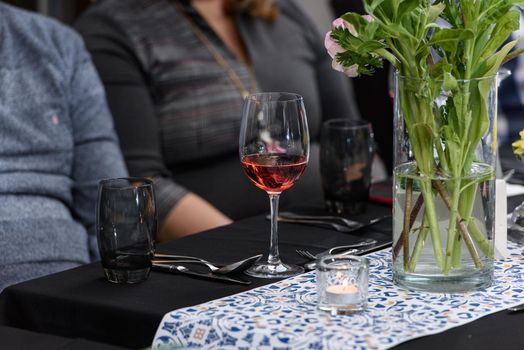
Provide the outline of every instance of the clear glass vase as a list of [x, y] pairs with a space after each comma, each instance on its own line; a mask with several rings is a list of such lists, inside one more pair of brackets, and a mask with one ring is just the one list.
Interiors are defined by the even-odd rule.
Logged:
[[458, 292], [484, 288], [491, 284], [493, 276], [494, 226], [495, 199], [494, 174], [496, 150], [494, 127], [496, 122], [497, 76], [478, 79], [439, 84], [419, 79], [412, 79], [396, 75], [395, 94], [395, 148], [393, 230], [393, 278], [395, 283], [408, 289], [438, 292]]

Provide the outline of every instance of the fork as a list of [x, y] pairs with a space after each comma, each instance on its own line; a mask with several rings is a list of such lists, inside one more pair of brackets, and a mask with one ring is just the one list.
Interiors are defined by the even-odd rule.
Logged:
[[[308, 259], [312, 260], [316, 260], [319, 255], [321, 255], [320, 253], [315, 255], [306, 250], [301, 250], [297, 249], [296, 252], [301, 256]], [[358, 249], [354, 248], [356, 249], [350, 249], [337, 254], [338, 255], [348, 255], [354, 254], [360, 250]]]
[[[364, 223], [358, 222], [352, 226], [348, 226], [340, 224], [330, 221], [315, 219], [302, 219], [294, 218], [286, 216], [286, 217], [279, 216], [278, 219], [279, 222], [295, 223], [302, 224], [317, 224], [325, 226], [329, 226], [335, 230], [341, 232], [350, 233], [365, 227], [373, 225], [385, 219], [391, 217], [388, 215], [372, 219], [369, 221]], [[268, 214], [267, 219], [271, 218]]]
[[294, 219], [288, 218], [278, 217], [278, 221], [281, 222], [289, 223], [308, 224], [318, 224], [322, 225], [329, 226], [335, 230], [340, 232], [344, 232], [349, 233], [354, 231], [358, 228], [357, 226], [351, 227], [349, 227], [345, 225], [338, 224], [333, 222], [321, 220], [316, 220]]
[[[352, 244], [334, 247], [328, 250], [326, 254], [332, 254], [340, 250], [344, 251], [343, 253], [346, 254], [345, 250], [348, 250], [352, 254], [358, 251], [358, 249], [349, 249], [352, 248], [356, 248], [371, 245], [377, 244], [377, 241], [373, 239], [367, 239], [362, 241]], [[319, 254], [313, 254], [307, 250], [296, 249], [297, 254], [308, 259], [312, 260], [316, 260]], [[326, 253], [319, 253], [323, 255]]]
[[291, 212], [280, 212], [278, 216], [285, 219], [302, 220], [309, 220], [307, 221], [316, 220], [322, 220], [320, 221], [329, 220], [336, 220], [341, 222], [345, 225], [351, 228], [360, 226], [362, 224], [356, 221], [345, 218], [340, 216], [320, 215], [311, 215], [299, 214]]

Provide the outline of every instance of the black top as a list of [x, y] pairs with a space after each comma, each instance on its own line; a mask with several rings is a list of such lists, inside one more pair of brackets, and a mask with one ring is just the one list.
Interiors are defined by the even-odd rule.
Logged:
[[[92, 6], [77, 23], [77, 28], [84, 38], [104, 83], [126, 161], [131, 175], [155, 177], [161, 218], [171, 209], [185, 192], [181, 185], [205, 198], [232, 218], [240, 218], [267, 210], [267, 201], [242, 173], [238, 158], [238, 138], [243, 100], [239, 91], [226, 72], [195, 34], [186, 18], [170, 0], [106, 0]], [[322, 120], [335, 117], [356, 118], [358, 114], [351, 98], [348, 80], [341, 74], [332, 70], [331, 61], [324, 48], [322, 36], [316, 32], [314, 24], [290, 1], [277, 1], [281, 15], [273, 22], [241, 15], [237, 16], [237, 24], [251, 60], [259, 91], [294, 91], [304, 97], [312, 139], [317, 138]], [[202, 30], [245, 85], [254, 90], [250, 83], [248, 67], [239, 61], [198, 14], [185, 2], [185, 11]], [[294, 192], [305, 195], [313, 182], [303, 181]], [[309, 176], [318, 178], [317, 170], [311, 168]], [[316, 179], [315, 189], [320, 187], [320, 182]]]

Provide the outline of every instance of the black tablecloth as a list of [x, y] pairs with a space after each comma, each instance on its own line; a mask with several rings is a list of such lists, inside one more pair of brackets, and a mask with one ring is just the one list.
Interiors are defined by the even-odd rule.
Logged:
[[8, 350], [94, 350], [124, 350], [125, 348], [90, 341], [82, 339], [71, 339], [47, 334], [37, 333], [12, 327], [0, 326], [0, 348]]
[[[146, 282], [134, 285], [118, 285], [107, 282], [103, 277], [100, 264], [95, 263], [74, 269], [15, 285], [4, 290], [0, 297], [0, 315], [2, 324], [69, 337], [81, 337], [96, 341], [137, 348], [149, 346], [159, 323], [164, 314], [175, 309], [200, 303], [247, 290], [275, 281], [251, 279], [253, 283], [249, 287], [197, 279], [186, 276], [153, 272]], [[232, 261], [268, 251], [269, 224], [264, 217], [260, 216], [236, 222], [232, 225], [157, 246], [157, 251], [196, 255], [215, 261]], [[397, 349], [490, 349], [497, 345], [505, 345], [507, 349], [524, 349], [524, 336], [520, 326], [524, 323], [524, 314], [510, 315], [504, 311], [434, 336], [424, 337], [399, 345]], [[391, 223], [389, 220], [355, 234], [344, 234], [322, 228], [293, 224], [280, 224], [280, 252], [285, 261], [295, 263], [306, 262], [293, 251], [297, 248], [306, 248], [316, 252], [339, 244], [350, 243], [362, 237], [372, 237], [383, 242], [391, 239]], [[390, 207], [372, 206], [369, 211], [369, 215], [377, 216], [389, 213]]]

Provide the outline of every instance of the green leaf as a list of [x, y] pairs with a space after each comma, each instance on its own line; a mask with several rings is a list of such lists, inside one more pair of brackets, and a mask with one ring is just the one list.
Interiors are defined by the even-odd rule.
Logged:
[[[431, 72], [431, 77], [434, 82], [444, 81], [444, 77], [446, 73], [451, 73], [452, 69], [453, 69], [453, 65], [449, 64], [449, 63], [446, 57], [443, 57], [433, 65], [430, 74]], [[437, 95], [439, 92], [438, 90]]]
[[486, 132], [489, 126], [488, 109], [489, 94], [494, 78], [487, 78], [489, 79], [484, 79], [478, 82], [472, 82], [473, 88], [471, 89], [470, 104], [471, 122], [469, 126], [468, 134], [466, 138], [467, 142], [464, 160], [462, 165], [464, 172], [470, 169], [471, 164], [475, 156], [475, 148]]
[[490, 37], [480, 55], [479, 60], [487, 57], [498, 49], [513, 32], [519, 29], [520, 21], [520, 12], [513, 10], [511, 10], [498, 20], [492, 32]]
[[429, 42], [430, 45], [438, 46], [447, 52], [454, 54], [457, 50], [459, 44], [465, 40], [469, 40], [474, 38], [474, 34], [471, 30], [467, 29], [457, 29], [444, 28], [435, 30]]
[[512, 5], [505, 3], [507, 2], [503, 0], [496, 3], [487, 4], [486, 7], [479, 15], [478, 21], [484, 26], [493, 24], [499, 21], [499, 19], [512, 9]]
[[419, 0], [404, 0], [399, 6], [398, 8], [397, 17], [400, 18], [405, 15], [411, 14], [413, 10], [417, 8], [420, 4], [421, 6], [421, 1]]
[[369, 23], [359, 14], [351, 12], [350, 12], [343, 15], [342, 18], [353, 25], [358, 33], [363, 32], [365, 27]]
[[520, 8], [524, 9], [524, 1], [520, 0], [510, 0], [509, 3], [509, 4], [520, 7]]
[[[480, 61], [481, 61], [481, 56], [489, 44], [489, 41], [491, 37], [494, 27], [492, 26], [486, 30], [480, 32], [476, 39], [472, 59], [473, 64], [475, 64]], [[496, 50], [492, 50], [488, 55], [493, 53]], [[485, 58], [484, 55], [482, 57]]]
[[456, 90], [458, 85], [457, 81], [453, 75], [449, 72], [445, 72], [447, 73], [444, 73], [444, 77], [443, 88], [446, 90]]
[[365, 11], [370, 14], [373, 14], [375, 10], [381, 3], [385, 1], [386, 0], [363, 0]]
[[443, 3], [439, 3], [432, 5], [429, 10], [427, 22], [429, 23], [433, 23], [440, 15], [446, 7], [447, 6]]
[[477, 68], [474, 73], [473, 77], [485, 77], [495, 75], [498, 71], [500, 67], [502, 62], [511, 49], [515, 46], [518, 41], [519, 40], [515, 40], [508, 43], [501, 48], [498, 52], [494, 54], [490, 57], [482, 62]]
[[[479, 19], [475, 17], [475, 1], [479, 1], [480, 0], [460, 0], [460, 4], [462, 11], [462, 15], [464, 22], [464, 23], [468, 24], [473, 22]], [[482, 0], [480, 1], [485, 1], [486, 0]]]
[[400, 0], [384, 0], [379, 6], [383, 14], [390, 17], [392, 21], [396, 21], [397, 16], [398, 12], [398, 8], [400, 3]]
[[[462, 22], [462, 16], [461, 14], [457, 3], [453, 1], [446, 0], [446, 3], [441, 2], [441, 4], [445, 6], [444, 7], [440, 16], [449, 23], [450, 23], [452, 27], [456, 28], [460, 28], [463, 27]], [[434, 20], [436, 20], [436, 16]]]
[[385, 44], [381, 42], [377, 41], [367, 41], [362, 43], [362, 44], [358, 46], [358, 52], [363, 53], [370, 53], [374, 52], [379, 49], [385, 48]]
[[378, 21], [372, 21], [365, 26], [365, 31], [362, 33], [361, 34], [367, 39], [371, 39], [377, 37], [378, 33], [379, 25]]
[[383, 31], [388, 35], [393, 38], [397, 38], [398, 39], [403, 37], [408, 38], [414, 39], [416, 40], [413, 36], [404, 26], [400, 24], [392, 23], [386, 28], [382, 28]]

